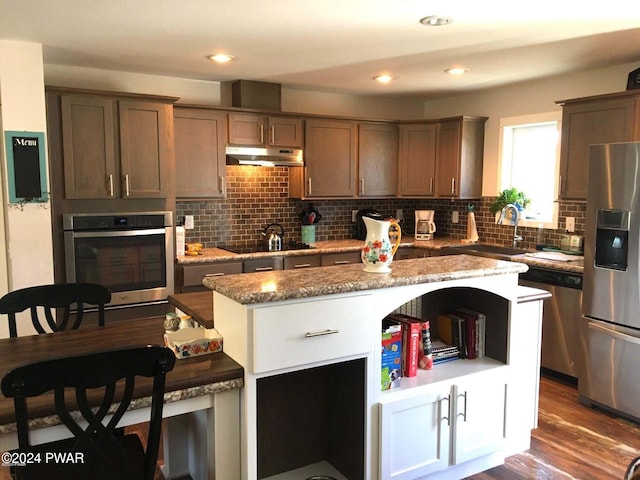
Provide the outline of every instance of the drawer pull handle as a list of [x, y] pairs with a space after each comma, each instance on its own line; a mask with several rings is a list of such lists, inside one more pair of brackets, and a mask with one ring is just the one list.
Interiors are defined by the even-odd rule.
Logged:
[[327, 329], [327, 330], [316, 332], [307, 332], [305, 335], [306, 338], [308, 338], [326, 335], [335, 334], [339, 333], [339, 330], [335, 329]]
[[272, 266], [269, 266], [265, 267], [258, 267], [253, 270], [257, 272], [264, 271], [269, 271], [273, 270], [273, 268]]
[[334, 265], [339, 265], [352, 263], [348, 260], [340, 260], [338, 261], [334, 261]]
[[295, 263], [294, 268], [304, 268], [311, 267], [311, 265], [310, 263], [307, 263], [303, 264], [296, 264]]
[[222, 272], [218, 272], [216, 273], [208, 273], [204, 275], [205, 278], [210, 277], [222, 276], [226, 274]]

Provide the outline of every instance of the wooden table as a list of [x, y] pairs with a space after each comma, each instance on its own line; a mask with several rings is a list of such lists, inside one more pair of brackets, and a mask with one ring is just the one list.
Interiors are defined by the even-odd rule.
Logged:
[[203, 292], [197, 292], [173, 294], [168, 297], [168, 302], [193, 318], [198, 323], [206, 328], [214, 328], [213, 309], [213, 291], [205, 291]]
[[[224, 353], [213, 353], [177, 361], [173, 370], [167, 374], [163, 415], [166, 419], [163, 432], [165, 448], [165, 476], [173, 476], [189, 473], [193, 479], [207, 479], [216, 472], [238, 471], [239, 465], [239, 403], [238, 388], [243, 386], [244, 369]], [[0, 378], [17, 366], [46, 359], [118, 348], [163, 343], [163, 316], [145, 319], [121, 321], [102, 327], [87, 327], [72, 331], [4, 339], [0, 339]], [[29, 401], [29, 413], [32, 418], [32, 443], [41, 443], [65, 436], [66, 427], [62, 426], [46, 398]], [[151, 392], [151, 382], [148, 378], [137, 381], [132, 407], [123, 418], [122, 425], [131, 425], [148, 419], [150, 404], [147, 400]], [[0, 396], [0, 452], [17, 447], [13, 400]], [[215, 478], [223, 478], [219, 472]]]

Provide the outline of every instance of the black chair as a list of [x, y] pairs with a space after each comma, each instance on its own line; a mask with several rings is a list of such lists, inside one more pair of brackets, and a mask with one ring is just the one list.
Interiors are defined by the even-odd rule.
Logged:
[[[30, 308], [33, 326], [39, 334], [47, 333], [44, 328], [44, 320], [51, 330], [55, 332], [65, 330], [68, 326], [71, 315], [71, 307], [76, 304], [75, 320], [69, 328], [77, 329], [82, 322], [85, 306], [98, 306], [98, 322], [100, 326], [104, 325], [104, 306], [111, 301], [111, 293], [103, 285], [88, 283], [67, 283], [35, 286], [13, 291], [0, 298], [0, 314], [7, 314], [9, 319], [9, 329], [10, 337], [17, 337], [16, 314]], [[38, 307], [44, 309], [45, 320], [40, 318], [38, 314]], [[58, 314], [54, 320], [53, 311], [57, 309], [64, 309], [62, 315]]]
[[[171, 349], [159, 346], [147, 346], [48, 360], [19, 367], [6, 374], [1, 383], [2, 394], [14, 400], [19, 449], [13, 452], [27, 453], [31, 459], [40, 458], [38, 462], [12, 468], [16, 479], [115, 480], [153, 480], [157, 459], [161, 432], [163, 401], [166, 373], [173, 369], [176, 359]], [[27, 398], [39, 396], [50, 391], [55, 392], [51, 399], [57, 414], [72, 434], [72, 438], [31, 446], [29, 434]], [[153, 377], [152, 399], [146, 451], [137, 434], [120, 435], [116, 426], [131, 403], [136, 377]], [[117, 406], [110, 419], [106, 417], [114, 401]], [[60, 455], [57, 461], [51, 460], [56, 453]], [[88, 422], [86, 426], [80, 424], [84, 421]]]

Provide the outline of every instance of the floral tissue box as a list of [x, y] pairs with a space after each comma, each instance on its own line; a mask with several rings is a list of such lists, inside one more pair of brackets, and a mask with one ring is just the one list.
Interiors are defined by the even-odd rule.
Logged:
[[164, 334], [165, 344], [172, 349], [177, 358], [187, 358], [200, 355], [207, 353], [221, 352], [223, 349], [223, 338], [216, 329], [208, 329], [201, 327], [185, 328], [172, 332], [167, 332]]

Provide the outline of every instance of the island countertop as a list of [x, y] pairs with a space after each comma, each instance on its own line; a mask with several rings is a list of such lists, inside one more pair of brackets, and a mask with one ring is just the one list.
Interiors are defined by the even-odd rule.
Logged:
[[392, 273], [364, 273], [362, 264], [345, 265], [338, 268], [329, 266], [302, 270], [288, 270], [261, 272], [207, 278], [202, 282], [207, 287], [241, 304], [252, 304], [359, 291], [462, 279], [507, 274], [516, 274], [527, 271], [528, 267], [522, 263], [509, 262], [467, 255], [457, 255], [396, 261], [391, 264]]

